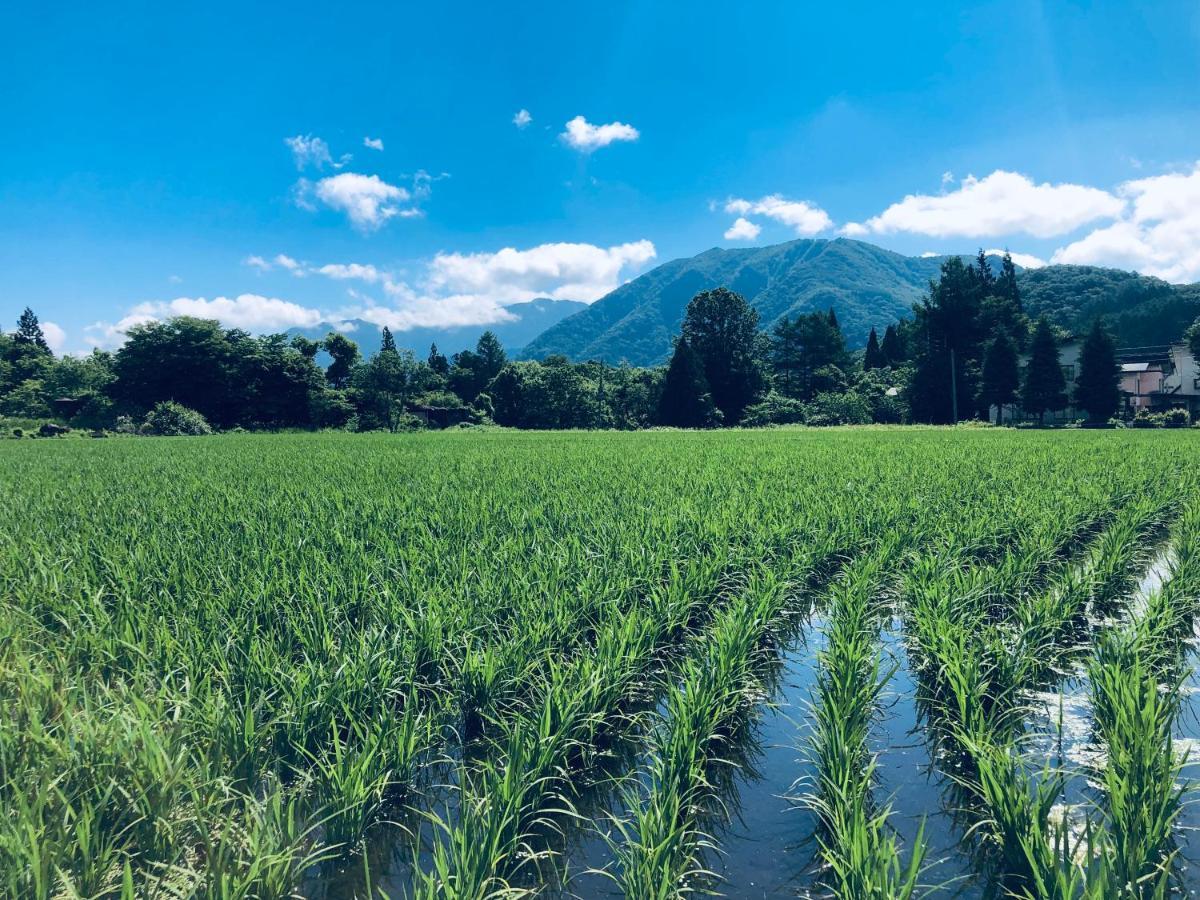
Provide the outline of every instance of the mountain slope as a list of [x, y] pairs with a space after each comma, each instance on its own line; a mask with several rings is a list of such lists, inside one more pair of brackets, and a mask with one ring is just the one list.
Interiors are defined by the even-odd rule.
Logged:
[[[759, 311], [761, 328], [768, 331], [781, 317], [834, 308], [850, 348], [864, 347], [870, 328], [882, 329], [901, 318], [911, 316], [911, 307], [924, 296], [946, 257], [907, 257], [864, 242], [840, 238], [835, 240], [801, 240], [760, 248], [711, 249], [694, 257], [667, 262], [617, 289], [585, 309], [557, 323], [526, 346], [521, 356], [535, 359], [558, 353], [575, 360], [598, 359], [642, 365], [661, 364], [669, 355], [690, 298], [699, 291], [724, 286], [742, 294]], [[1055, 266], [1019, 272], [1018, 277], [1027, 310], [1033, 316], [1045, 313], [1055, 325], [1081, 333], [1097, 315], [1105, 315], [1120, 345], [1163, 343], [1179, 339], [1184, 329], [1200, 314], [1200, 285], [1175, 285], [1133, 273], [1083, 266]], [[999, 269], [999, 259], [992, 258], [994, 271]]]
[[668, 355], [691, 296], [700, 291], [724, 285], [744, 296], [759, 311], [762, 328], [768, 329], [783, 316], [833, 307], [851, 346], [864, 346], [870, 327], [882, 327], [908, 313], [938, 271], [941, 259], [907, 257], [859, 241], [841, 240], [799, 240], [762, 248], [712, 249], [692, 258], [673, 260], [629, 282], [582, 311], [553, 326], [526, 347], [523, 356], [537, 359], [556, 352], [575, 359], [627, 360], [635, 366], [661, 363]]
[[[492, 330], [509, 353], [519, 350], [540, 334], [566, 317], [586, 309], [587, 305], [582, 302], [544, 298], [511, 305], [506, 308], [517, 319], [488, 325], [448, 327], [423, 327], [393, 332], [398, 348], [411, 350], [421, 359], [425, 358], [432, 344], [436, 343], [440, 351], [448, 356], [465, 349], [473, 348], [484, 330]], [[381, 343], [381, 328], [375, 324], [359, 320], [352, 320], [353, 329], [346, 334], [359, 345], [360, 352], [365, 356], [371, 356], [379, 350]], [[320, 340], [334, 328], [331, 324], [323, 323], [310, 328], [292, 328], [287, 333], [291, 336], [301, 335], [314, 340]]]

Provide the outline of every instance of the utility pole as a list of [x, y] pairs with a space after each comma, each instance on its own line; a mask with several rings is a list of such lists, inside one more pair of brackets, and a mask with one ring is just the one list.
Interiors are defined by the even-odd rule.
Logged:
[[956, 372], [955, 351], [953, 347], [950, 350], [951, 374], [952, 400], [952, 418], [953, 424], [957, 424], [958, 420], [958, 404], [956, 380]]

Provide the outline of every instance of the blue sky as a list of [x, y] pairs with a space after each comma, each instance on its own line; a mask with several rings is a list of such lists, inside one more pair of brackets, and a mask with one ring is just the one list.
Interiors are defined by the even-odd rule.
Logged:
[[392, 326], [497, 321], [510, 303], [543, 295], [590, 301], [657, 263], [717, 246], [754, 246], [801, 237], [856, 237], [910, 254], [1006, 247], [1038, 259], [1116, 265], [1183, 281], [1200, 280], [1200, 6], [1191, 3], [1048, 3], [1019, 0], [990, 4], [624, 3], [424, 4], [25, 4], [9, 9], [0, 43], [0, 327], [11, 327], [22, 306], [32, 305], [67, 351], [117, 344], [129, 323], [179, 312], [209, 314], [257, 332], [359, 316]]

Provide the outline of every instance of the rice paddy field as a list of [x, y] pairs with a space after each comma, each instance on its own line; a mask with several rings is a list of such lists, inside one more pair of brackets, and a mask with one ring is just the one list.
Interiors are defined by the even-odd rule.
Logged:
[[0, 896], [11, 898], [560, 898], [790, 897], [1137, 898], [1192, 896], [1200, 887], [1200, 842], [1190, 772], [1200, 728], [1194, 639], [1200, 610], [1200, 438], [1187, 431], [1036, 432], [899, 428], [619, 434], [232, 435], [191, 439], [3, 442], [0, 457]]

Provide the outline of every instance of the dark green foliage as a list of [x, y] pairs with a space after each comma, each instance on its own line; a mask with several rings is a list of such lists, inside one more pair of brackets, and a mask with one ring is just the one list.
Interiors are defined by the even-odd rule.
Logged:
[[777, 390], [786, 395], [804, 400], [810, 399], [817, 391], [828, 388], [827, 384], [818, 384], [817, 373], [830, 366], [843, 370], [848, 367], [844, 338], [836, 323], [836, 318], [822, 313], [810, 313], [793, 319], [785, 318], [778, 322], [772, 332], [770, 355]]
[[397, 349], [395, 341], [389, 327], [384, 326], [382, 330], [380, 353], [396, 353]]
[[880, 348], [883, 360], [887, 366], [896, 366], [904, 362], [906, 358], [896, 326], [890, 323], [886, 328]]
[[919, 421], [942, 424], [968, 417], [975, 407], [982, 346], [981, 298], [978, 273], [957, 257], [950, 257], [942, 264], [940, 280], [931, 283], [928, 298], [916, 307], [914, 327], [917, 345], [914, 349], [915, 370], [910, 386], [910, 401], [913, 417]]
[[18, 320], [17, 330], [12, 337], [17, 344], [25, 344], [30, 345], [46, 353], [51, 351], [46, 341], [38, 319], [31, 309], [26, 306]]
[[420, 388], [420, 372], [411, 352], [393, 349], [384, 349], [355, 371], [352, 382], [358, 399], [360, 428], [398, 431], [405, 420], [405, 404]]
[[141, 433], [153, 436], [198, 436], [211, 434], [212, 430], [205, 418], [198, 412], [171, 401], [157, 403], [147, 415], [141, 428]]
[[432, 343], [430, 347], [429, 354], [427, 358], [427, 364], [435, 376], [445, 379], [448, 376], [450, 371], [449, 362], [446, 356], [439, 351], [436, 343]]
[[310, 360], [314, 360], [322, 348], [322, 342], [310, 339], [301, 335], [296, 335], [291, 337], [291, 346], [304, 357]]
[[877, 335], [875, 328], [871, 328], [863, 358], [863, 370], [886, 367], [888, 363], [880, 347]]
[[737, 425], [746, 407], [755, 401], [765, 389], [766, 381], [758, 331], [758, 314], [739, 294], [723, 288], [698, 293], [689, 303], [682, 327], [682, 336], [687, 346], [700, 360], [715, 405], [721, 411], [725, 424]]
[[1188, 343], [1190, 351], [1194, 359], [1200, 359], [1200, 319], [1197, 319], [1188, 329], [1185, 335], [1185, 339]]
[[982, 370], [979, 407], [982, 414], [988, 415], [991, 406], [997, 406], [997, 424], [1001, 421], [1003, 407], [1016, 402], [1020, 385], [1019, 363], [1016, 348], [1007, 332], [1001, 331], [989, 345], [985, 355]]
[[472, 403], [499, 373], [507, 362], [507, 356], [494, 332], [485, 331], [478, 341], [474, 351], [465, 350], [455, 355], [448, 377], [449, 388], [466, 403]]
[[1045, 412], [1062, 410], [1068, 403], [1065, 378], [1059, 360], [1058, 344], [1049, 321], [1043, 317], [1038, 319], [1031, 342], [1029, 362], [1025, 371], [1021, 394], [1021, 402], [1025, 412], [1037, 415], [1040, 423], [1044, 421]]
[[798, 424], [805, 422], [806, 406], [802, 401], [771, 391], [758, 402], [747, 408], [742, 424], [745, 427], [761, 427], [773, 425]]
[[664, 378], [662, 392], [658, 408], [658, 422], [663, 425], [686, 428], [708, 427], [716, 423], [718, 415], [700, 357], [692, 348], [685, 336], [678, 340]]
[[326, 378], [330, 385], [336, 388], [343, 388], [348, 386], [352, 374], [360, 359], [360, 352], [356, 343], [339, 332], [329, 332], [322, 342], [325, 350], [332, 359], [326, 370]]
[[1097, 318], [1082, 345], [1080, 355], [1080, 370], [1076, 381], [1074, 397], [1076, 407], [1086, 411], [1089, 422], [1104, 423], [1116, 414], [1120, 405], [1120, 370], [1116, 357], [1116, 346], [1101, 320]]

